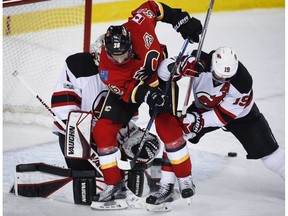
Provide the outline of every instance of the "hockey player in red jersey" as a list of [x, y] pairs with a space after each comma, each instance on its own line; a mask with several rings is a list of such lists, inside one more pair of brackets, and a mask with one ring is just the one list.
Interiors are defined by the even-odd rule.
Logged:
[[[285, 160], [284, 151], [280, 149], [268, 123], [254, 101], [252, 85], [253, 80], [245, 66], [240, 62], [234, 50], [228, 47], [221, 47], [208, 54], [204, 52], [201, 53], [199, 62], [195, 63], [196, 50], [189, 56], [183, 57], [180, 68], [173, 80], [178, 80], [183, 76], [187, 76], [194, 77], [193, 89], [194, 101], [187, 110], [186, 116], [178, 118], [182, 125], [184, 134], [190, 142], [195, 144], [199, 142], [200, 138], [207, 133], [215, 130], [221, 128], [225, 131], [230, 132], [236, 137], [243, 146], [247, 153], [247, 159], [261, 159], [265, 166], [278, 174], [281, 178], [285, 179]], [[164, 153], [164, 165], [162, 170], [161, 187], [158, 194], [170, 185], [175, 184], [175, 178], [167, 158]], [[158, 70], [159, 77], [165, 80], [170, 74], [169, 68], [176, 62], [171, 58], [163, 61]]]
[[[165, 102], [160, 89], [157, 87], [159, 83], [156, 71], [159, 65], [166, 57], [165, 46], [160, 44], [155, 33], [155, 28], [158, 21], [160, 21], [172, 24], [176, 31], [180, 32], [183, 37], [195, 42], [199, 42], [199, 35], [202, 31], [202, 26], [199, 20], [190, 17], [187, 12], [182, 12], [181, 9], [173, 9], [162, 3], [158, 3], [154, 1], [147, 1], [131, 13], [132, 15], [125, 24], [118, 26], [110, 26], [105, 35], [105, 45], [101, 50], [99, 67], [101, 80], [107, 85], [110, 90], [106, 98], [99, 120], [94, 128], [93, 135], [96, 144], [98, 148], [100, 162], [105, 181], [108, 186], [94, 201], [108, 201], [113, 199], [117, 199], [117, 192], [121, 190], [121, 181], [123, 177], [121, 171], [117, 166], [117, 158], [121, 157], [117, 144], [116, 136], [120, 128], [128, 123], [142, 102], [146, 102], [150, 108], [154, 108], [155, 106], [162, 107]], [[194, 186], [191, 177], [191, 164], [188, 151], [182, 133], [182, 129], [179, 123], [174, 116], [168, 113], [160, 113], [156, 118], [156, 126], [158, 134], [170, 152], [171, 161], [174, 161], [173, 165], [176, 176], [184, 182], [182, 193], [183, 197], [191, 197], [194, 193]]]

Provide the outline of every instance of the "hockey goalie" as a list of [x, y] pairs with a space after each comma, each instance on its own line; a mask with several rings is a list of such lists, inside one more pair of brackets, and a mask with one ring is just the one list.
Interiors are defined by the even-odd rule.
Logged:
[[[127, 208], [129, 204], [133, 208], [142, 208], [143, 203], [139, 202], [138, 198], [143, 195], [144, 185], [144, 179], [146, 175], [146, 181], [151, 190], [155, 189], [157, 180], [159, 180], [157, 173], [151, 176], [151, 166], [160, 149], [160, 143], [157, 137], [151, 133], [145, 136], [145, 148], [143, 148], [134, 168], [124, 173], [123, 186], [123, 199], [113, 203], [93, 205], [93, 198], [105, 188], [105, 184], [99, 163], [99, 159], [91, 140], [91, 131], [93, 119], [93, 113], [81, 111], [71, 111], [66, 124], [67, 128], [65, 132], [65, 158], [71, 160], [76, 159], [89, 162], [94, 168], [94, 170], [85, 170], [85, 166], [82, 170], [74, 170], [70, 168], [62, 168], [42, 163], [20, 164], [16, 166], [16, 176], [14, 186], [12, 190], [16, 195], [30, 197], [41, 197], [78, 204], [87, 205], [91, 205], [91, 208], [100, 209], [115, 209], [116, 205], [118, 209]], [[138, 127], [131, 121], [126, 127], [121, 129], [117, 136], [122, 155], [121, 159], [132, 159], [138, 150], [144, 131]], [[158, 161], [154, 164], [160, 165]], [[159, 167], [155, 169], [160, 171]], [[127, 192], [125, 185], [127, 185]]]

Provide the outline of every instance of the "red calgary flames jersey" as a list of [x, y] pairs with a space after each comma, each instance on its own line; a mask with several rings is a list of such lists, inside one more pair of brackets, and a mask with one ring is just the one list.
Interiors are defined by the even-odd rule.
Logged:
[[155, 30], [157, 21], [161, 20], [163, 16], [163, 10], [161, 5], [153, 1], [148, 1], [132, 12], [132, 15], [124, 25], [129, 31], [131, 35], [133, 53], [136, 54], [136, 58], [131, 58], [121, 65], [113, 63], [108, 57], [104, 46], [102, 49], [100, 59], [99, 71], [101, 79], [114, 94], [119, 94], [124, 101], [129, 102], [130, 99], [134, 102], [133, 98], [135, 93], [134, 89], [140, 82], [144, 82], [152, 86], [158, 86], [158, 79], [156, 71], [160, 63], [164, 58], [164, 46], [160, 44], [156, 35]]

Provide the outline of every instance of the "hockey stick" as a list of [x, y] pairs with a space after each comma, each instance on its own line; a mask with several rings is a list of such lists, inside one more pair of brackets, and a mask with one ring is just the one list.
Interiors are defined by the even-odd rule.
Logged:
[[[51, 115], [56, 122], [61, 126], [64, 131], [66, 131], [66, 126], [65, 124], [52, 110], [44, 101], [31, 87], [26, 81], [18, 72], [19, 71], [15, 71], [11, 74], [15, 77], [19, 79], [19, 80], [27, 89], [46, 109]], [[103, 176], [102, 172], [99, 167], [95, 164], [91, 158], [88, 160], [93, 167]], [[98, 157], [98, 155], [91, 147], [91, 157], [93, 154], [94, 159]]]
[[34, 97], [36, 97], [41, 104], [46, 108], [54, 119], [62, 128], [65, 131], [66, 126], [63, 121], [58, 118], [58, 117], [51, 109], [42, 99], [30, 86], [25, 80], [18, 72], [19, 71], [15, 71], [11, 74], [15, 77], [18, 78], [21, 82]]
[[[206, 16], [204, 24], [203, 30], [200, 41], [198, 47], [195, 60], [197, 64], [198, 61], [199, 63], [200, 57], [200, 56], [203, 45], [207, 30], [211, 15], [214, 3], [215, 0], [211, 0], [210, 3]], [[182, 111], [182, 115], [184, 116], [186, 114], [190, 97], [192, 89], [192, 87], [194, 79], [195, 78], [191, 77], [190, 78], [187, 91], [186, 94]]]
[[[134, 156], [132, 160], [124, 161], [120, 159], [117, 159], [117, 163], [119, 168], [122, 170], [131, 170], [135, 165], [138, 158], [145, 143], [145, 137], [149, 132], [157, 115], [159, 111], [159, 107], [155, 107], [155, 109], [146, 127], [143, 135], [140, 141], [140, 145], [138, 150], [136, 154]], [[190, 40], [186, 39], [176, 59], [176, 61], [172, 69], [171, 73], [170, 78], [166, 83], [165, 89], [163, 93], [163, 95], [164, 97], [167, 93], [170, 87], [172, 79], [175, 74], [180, 63], [182, 57], [189, 43], [189, 41]]]

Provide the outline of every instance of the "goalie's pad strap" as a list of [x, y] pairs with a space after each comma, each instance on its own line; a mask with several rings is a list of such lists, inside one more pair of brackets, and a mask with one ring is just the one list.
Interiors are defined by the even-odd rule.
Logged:
[[[92, 202], [92, 198], [96, 193], [96, 171], [73, 171], [70, 169], [56, 167], [42, 163], [34, 163], [30, 164], [21, 164], [16, 166], [16, 176], [14, 190], [16, 195], [28, 197], [41, 197], [68, 202], [76, 203], [77, 204], [90, 205]], [[103, 182], [103, 179], [102, 177], [98, 182]], [[104, 183], [101, 186], [102, 188]]]

